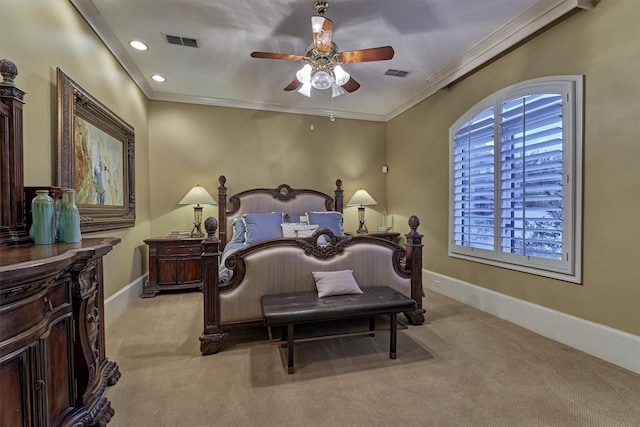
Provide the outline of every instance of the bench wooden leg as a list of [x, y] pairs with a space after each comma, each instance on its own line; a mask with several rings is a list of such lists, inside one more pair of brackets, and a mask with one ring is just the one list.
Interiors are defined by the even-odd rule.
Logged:
[[397, 313], [392, 313], [391, 315], [390, 338], [390, 358], [392, 359], [396, 359], [396, 347], [397, 325]]
[[294, 325], [290, 323], [287, 327], [287, 334], [288, 356], [288, 374], [294, 374], [294, 347], [293, 343], [294, 335]]

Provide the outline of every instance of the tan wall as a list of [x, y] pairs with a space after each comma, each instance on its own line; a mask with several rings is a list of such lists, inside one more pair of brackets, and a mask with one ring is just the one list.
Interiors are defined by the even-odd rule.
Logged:
[[[25, 111], [25, 185], [56, 184], [56, 66], [61, 69], [136, 129], [136, 228], [95, 233], [90, 236], [111, 235], [123, 240], [105, 260], [107, 297], [147, 271], [144, 238], [191, 227], [192, 208], [176, 205], [192, 184], [203, 184], [215, 197], [218, 175], [226, 174], [230, 193], [250, 187], [283, 183], [332, 191], [335, 178], [342, 178], [347, 200], [359, 186], [367, 189], [380, 204], [367, 211], [369, 229], [376, 225], [383, 207], [393, 214], [395, 229], [404, 232], [406, 217], [414, 212], [421, 218], [425, 247], [424, 268], [626, 331], [640, 335], [640, 223], [637, 219], [640, 212], [640, 88], [636, 74], [640, 68], [638, 7], [636, 0], [601, 0], [594, 10], [575, 15], [452, 87], [448, 93], [439, 93], [387, 123], [337, 119], [333, 124], [327, 118], [152, 101], [147, 100], [67, 0], [5, 0], [0, 17], [0, 56], [15, 61], [20, 71], [16, 84], [27, 93]], [[576, 285], [447, 257], [448, 189], [448, 126], [471, 106], [493, 92], [518, 81], [554, 74], [584, 74], [586, 78], [584, 253], [584, 285]], [[354, 208], [346, 210], [346, 229], [358, 226]], [[380, 166], [388, 162], [389, 175], [381, 175]], [[215, 207], [205, 207], [205, 216], [216, 215]]]
[[[192, 229], [193, 207], [177, 204], [190, 188], [198, 183], [217, 199], [218, 177], [224, 174], [227, 178], [228, 195], [253, 187], [274, 187], [285, 182], [295, 188], [315, 188], [333, 195], [336, 178], [343, 181], [345, 204], [359, 187], [365, 188], [379, 204], [366, 210], [369, 229], [377, 227], [377, 221], [386, 203], [386, 182], [381, 170], [386, 154], [385, 123], [340, 119], [331, 122], [328, 117], [319, 117], [156, 101], [150, 104], [150, 158], [152, 235], [164, 235], [174, 229]], [[358, 227], [356, 208], [346, 208], [345, 213], [345, 230], [354, 230]], [[217, 216], [217, 206], [204, 206], [203, 217]]]
[[[577, 14], [455, 85], [446, 93], [437, 94], [388, 123], [388, 153], [389, 157], [388, 200], [394, 211], [418, 211], [422, 221], [425, 247], [424, 266], [430, 270], [573, 315], [638, 335], [640, 331], [640, 173], [640, 85], [637, 78], [640, 65], [640, 10], [637, 0], [603, 0], [592, 10]], [[481, 99], [502, 88], [527, 79], [559, 74], [581, 74], [585, 76], [583, 286], [447, 257], [448, 192], [448, 127], [463, 113]]]
[[24, 112], [24, 178], [26, 186], [57, 185], [57, 121], [56, 66], [119, 116], [134, 127], [136, 134], [135, 146], [136, 224], [134, 228], [86, 234], [87, 237], [114, 236], [123, 240], [105, 259], [105, 293], [107, 297], [137, 278], [146, 271], [146, 257], [140, 249], [143, 240], [149, 236], [148, 131], [147, 99], [141, 92], [69, 2], [64, 0], [32, 1], [16, 0], [3, 0], [0, 16], [0, 57], [14, 61], [19, 71], [15, 84], [26, 92]]

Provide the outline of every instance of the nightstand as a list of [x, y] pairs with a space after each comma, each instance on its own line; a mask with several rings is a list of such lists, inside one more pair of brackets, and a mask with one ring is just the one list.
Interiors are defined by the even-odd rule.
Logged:
[[149, 280], [143, 291], [142, 298], [155, 297], [159, 292], [168, 290], [175, 291], [193, 289], [202, 290], [201, 263], [201, 243], [204, 238], [183, 238], [155, 237], [144, 241], [149, 247]]
[[400, 236], [400, 232], [394, 232], [390, 231], [386, 232], [382, 231], [372, 231], [365, 233], [360, 233], [355, 232], [345, 233], [354, 236], [360, 235], [376, 237], [382, 238], [396, 243], [399, 241]]

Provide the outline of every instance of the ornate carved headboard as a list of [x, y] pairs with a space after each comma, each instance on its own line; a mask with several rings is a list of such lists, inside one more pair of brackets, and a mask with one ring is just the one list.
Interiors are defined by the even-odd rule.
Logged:
[[218, 206], [219, 214], [218, 219], [220, 226], [219, 234], [220, 250], [223, 250], [233, 231], [233, 220], [247, 213], [258, 213], [281, 212], [292, 215], [301, 215], [309, 211], [343, 211], [343, 196], [342, 183], [340, 179], [336, 180], [336, 189], [333, 197], [320, 191], [308, 189], [295, 189], [286, 184], [282, 184], [275, 188], [259, 188], [246, 190], [231, 196], [227, 200], [226, 176], [219, 176], [220, 185], [218, 189]]

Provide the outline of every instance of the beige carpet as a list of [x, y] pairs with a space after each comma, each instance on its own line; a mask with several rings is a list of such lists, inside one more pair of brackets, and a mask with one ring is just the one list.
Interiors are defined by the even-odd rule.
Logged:
[[202, 294], [197, 293], [161, 294], [152, 299], [142, 299], [107, 328], [107, 356], [118, 364], [123, 378], [106, 392], [116, 413], [109, 426], [503, 426], [640, 426], [640, 376], [438, 294], [428, 292], [425, 301], [428, 323], [398, 332], [398, 359], [389, 359], [389, 333], [296, 344], [296, 374], [287, 375], [285, 352], [267, 341], [264, 328], [232, 332], [219, 354], [200, 356], [198, 337], [202, 331]]

